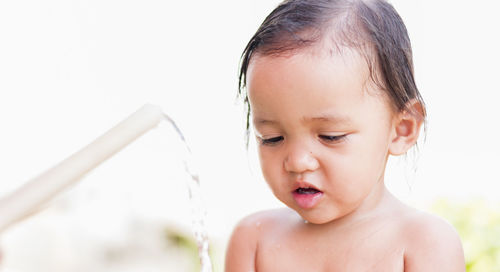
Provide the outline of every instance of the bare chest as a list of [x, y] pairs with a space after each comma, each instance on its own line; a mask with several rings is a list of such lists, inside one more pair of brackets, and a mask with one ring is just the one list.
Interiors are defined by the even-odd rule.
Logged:
[[256, 272], [294, 271], [301, 272], [343, 272], [347, 271], [358, 272], [368, 271], [373, 272], [399, 272], [404, 271], [404, 247], [388, 232], [363, 235], [344, 235], [328, 237], [321, 236], [287, 235], [276, 235], [260, 242], [256, 257]]

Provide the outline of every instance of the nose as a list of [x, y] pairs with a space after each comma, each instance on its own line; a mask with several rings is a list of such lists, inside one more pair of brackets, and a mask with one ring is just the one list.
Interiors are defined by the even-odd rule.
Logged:
[[319, 161], [317, 159], [314, 155], [312, 151], [305, 146], [295, 145], [290, 147], [284, 161], [284, 167], [287, 172], [292, 173], [298, 174], [318, 169], [319, 165]]

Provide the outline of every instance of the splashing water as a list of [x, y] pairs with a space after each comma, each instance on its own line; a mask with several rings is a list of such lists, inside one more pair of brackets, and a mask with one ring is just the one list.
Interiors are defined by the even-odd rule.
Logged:
[[191, 151], [182, 133], [173, 120], [168, 115], [164, 114], [164, 118], [172, 125], [181, 139], [184, 145], [183, 163], [186, 171], [189, 175], [188, 184], [189, 197], [191, 202], [192, 216], [192, 228], [197, 244], [201, 267], [201, 272], [212, 272], [212, 266], [209, 254], [209, 245], [208, 234], [205, 226], [206, 212], [203, 201], [202, 200], [199, 176], [194, 166], [194, 162]]

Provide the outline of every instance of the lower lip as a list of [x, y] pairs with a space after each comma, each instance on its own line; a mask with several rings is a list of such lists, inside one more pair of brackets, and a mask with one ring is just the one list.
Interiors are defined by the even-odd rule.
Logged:
[[302, 208], [305, 209], [309, 209], [315, 206], [319, 201], [323, 194], [322, 192], [318, 192], [313, 194], [302, 194], [295, 192], [292, 193], [296, 203]]

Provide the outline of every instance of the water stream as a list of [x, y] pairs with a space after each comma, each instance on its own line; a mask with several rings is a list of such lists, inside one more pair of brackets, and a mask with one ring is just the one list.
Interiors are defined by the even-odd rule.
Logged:
[[187, 182], [192, 215], [192, 229], [197, 244], [201, 267], [201, 272], [212, 272], [212, 265], [209, 253], [209, 244], [208, 235], [205, 224], [206, 217], [207, 213], [202, 198], [199, 176], [195, 166], [191, 151], [181, 131], [172, 119], [165, 114], [164, 116], [165, 120], [169, 122], [176, 131], [184, 145], [183, 161], [185, 169], [189, 176], [188, 182]]

